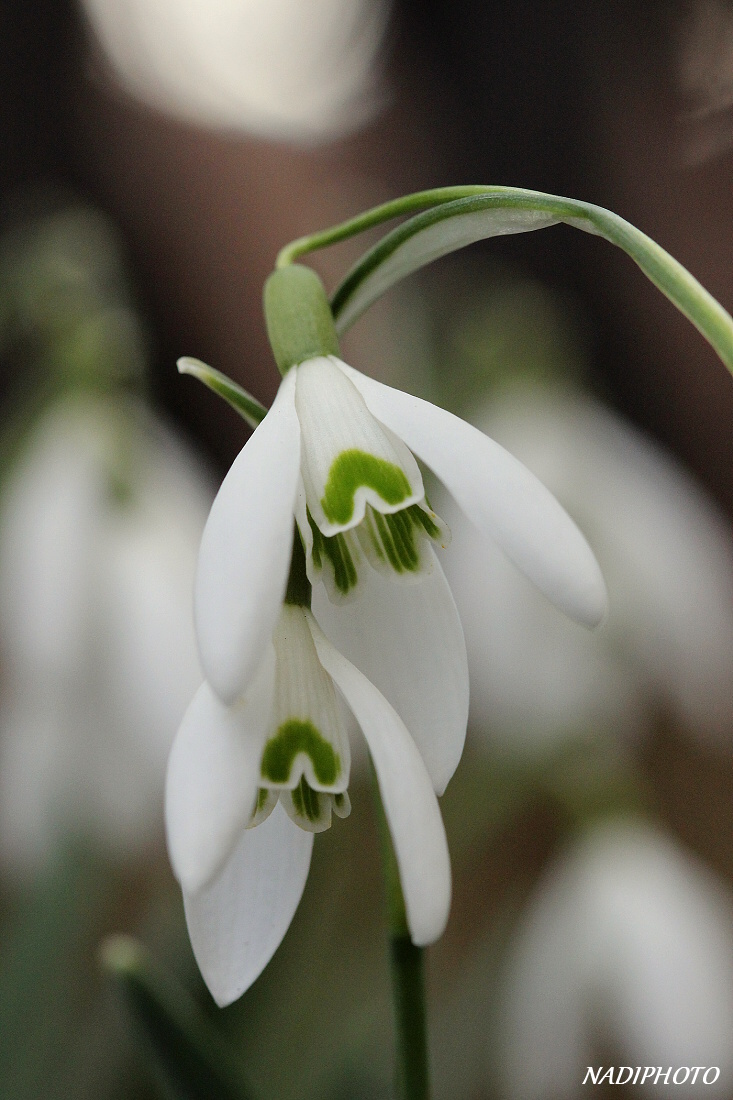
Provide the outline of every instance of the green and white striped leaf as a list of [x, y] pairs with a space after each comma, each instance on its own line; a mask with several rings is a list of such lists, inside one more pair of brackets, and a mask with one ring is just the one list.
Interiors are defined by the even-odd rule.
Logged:
[[601, 207], [581, 201], [517, 188], [498, 187], [466, 188], [466, 196], [443, 201], [407, 220], [389, 233], [359, 260], [336, 290], [331, 305], [340, 335], [375, 301], [394, 284], [434, 260], [474, 242], [495, 236], [530, 231], [562, 222], [600, 236], [624, 250], [634, 260], [644, 273], [703, 334], [729, 369], [733, 372], [733, 319], [680, 263], [649, 237], [617, 215]]

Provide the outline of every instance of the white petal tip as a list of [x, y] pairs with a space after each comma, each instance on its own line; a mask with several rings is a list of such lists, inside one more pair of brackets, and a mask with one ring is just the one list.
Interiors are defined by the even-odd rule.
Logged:
[[184, 893], [184, 907], [193, 950], [203, 977], [216, 1003], [222, 1008], [239, 998], [260, 975], [280, 944], [290, 924], [303, 892], [310, 862], [313, 836], [294, 826], [281, 806], [277, 805], [270, 816], [256, 828], [245, 830], [221, 872], [207, 888], [194, 895]]
[[240, 998], [246, 990], [235, 990], [233, 993], [228, 991], [220, 993], [213, 989], [209, 989], [211, 995], [218, 1008], [226, 1008]]
[[210, 884], [216, 876], [228, 853], [227, 847], [223, 846], [218, 835], [211, 836], [203, 830], [188, 829], [184, 832], [172, 823], [173, 814], [167, 810], [167, 842], [169, 859], [174, 874], [184, 893], [194, 896], [198, 894]]
[[593, 558], [594, 569], [586, 569], [588, 575], [585, 585], [578, 588], [569, 600], [561, 605], [568, 615], [581, 624], [591, 629], [596, 629], [604, 623], [608, 615], [609, 607], [609, 600], [607, 588], [599, 567]]
[[195, 832], [189, 833], [187, 844], [176, 843], [172, 829], [168, 826], [168, 855], [174, 875], [185, 893], [194, 896], [200, 893], [216, 876], [226, 856], [226, 852], [212, 844], [197, 844]]
[[450, 887], [448, 893], [441, 904], [431, 916], [421, 914], [420, 926], [414, 929], [410, 926], [410, 938], [414, 946], [422, 948], [427, 947], [438, 941], [444, 933], [448, 922], [450, 907]]

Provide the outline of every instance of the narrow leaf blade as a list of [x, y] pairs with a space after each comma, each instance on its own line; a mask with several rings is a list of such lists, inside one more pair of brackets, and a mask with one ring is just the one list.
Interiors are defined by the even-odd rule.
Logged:
[[240, 414], [251, 427], [255, 428], [264, 418], [268, 410], [263, 404], [223, 373], [192, 357], [181, 357], [177, 363], [179, 373], [192, 375], [225, 400]]
[[733, 371], [733, 319], [685, 268], [654, 241], [621, 217], [603, 208], [577, 200], [517, 188], [487, 187], [483, 193], [445, 203], [418, 214], [389, 233], [358, 261], [335, 292], [332, 307], [338, 331], [342, 334], [379, 297], [398, 281], [436, 259], [474, 242], [495, 236], [534, 230], [562, 222], [604, 238], [626, 252], [647, 276], [698, 329], [714, 348], [729, 370]]
[[102, 967], [145, 1042], [159, 1081], [168, 1095], [183, 1100], [251, 1100], [240, 1079], [227, 1046], [202, 1015], [187, 992], [162, 974], [141, 944], [129, 937], [117, 936], [104, 941], [101, 952]]

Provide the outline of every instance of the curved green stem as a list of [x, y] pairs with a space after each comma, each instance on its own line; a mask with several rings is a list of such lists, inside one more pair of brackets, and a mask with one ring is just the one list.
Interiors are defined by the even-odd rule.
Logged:
[[644, 273], [701, 332], [733, 374], [733, 319], [684, 267], [642, 231], [609, 210], [578, 200], [514, 187], [471, 185], [422, 191], [385, 203], [341, 224], [292, 242], [278, 255], [277, 266], [288, 266], [298, 257], [341, 241], [399, 216], [414, 214], [388, 233], [357, 262], [333, 294], [331, 306], [338, 333], [342, 334], [381, 294], [413, 272], [436, 259], [476, 241], [495, 236], [542, 228], [562, 222], [602, 237], [626, 252]]
[[385, 202], [346, 221], [313, 234], [296, 239], [284, 247], [278, 254], [275, 265], [276, 269], [288, 266], [304, 255], [330, 246], [359, 234], [371, 228], [396, 218], [459, 199], [485, 193], [488, 187], [480, 185], [462, 185], [426, 190]]
[[332, 308], [339, 332], [343, 333], [360, 314], [391, 286], [426, 264], [470, 243], [498, 235], [542, 228], [561, 222], [602, 237], [625, 251], [644, 273], [703, 334], [729, 369], [733, 373], [733, 319], [708, 291], [676, 260], [648, 236], [613, 212], [583, 201], [517, 188], [496, 186], [484, 188], [481, 193], [442, 203], [417, 215], [388, 233], [357, 262], [333, 295]]
[[375, 774], [372, 768], [372, 773], [378, 816], [383, 869], [385, 879], [391, 977], [395, 1030], [396, 1062], [395, 1072], [396, 1092], [399, 1100], [430, 1100], [424, 970], [424, 950], [414, 945], [410, 937], [398, 868]]

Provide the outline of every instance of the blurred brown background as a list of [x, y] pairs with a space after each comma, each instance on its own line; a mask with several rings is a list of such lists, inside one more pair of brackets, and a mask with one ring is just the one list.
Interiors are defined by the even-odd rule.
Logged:
[[[20, 198], [43, 186], [65, 189], [106, 213], [121, 230], [135, 282], [135, 294], [153, 339], [150, 385], [154, 402], [223, 474], [246, 436], [235, 414], [174, 369], [177, 356], [192, 353], [231, 375], [264, 401], [271, 401], [278, 379], [266, 344], [260, 289], [283, 243], [403, 192], [459, 182], [510, 184], [575, 196], [612, 208], [650, 234], [692, 271], [729, 311], [733, 306], [733, 55], [726, 47], [733, 9], [722, 3], [493, 3], [476, 0], [396, 0], [379, 53], [384, 105], [353, 132], [314, 143], [199, 127], [143, 104], [114, 77], [79, 8], [66, 0], [42, 0], [30, 5], [7, 0], [0, 14], [0, 204], [8, 224]], [[733, 383], [711, 349], [622, 254], [591, 237], [564, 228], [477, 245], [471, 265], [505, 263], [570, 302], [582, 332], [592, 386], [614, 407], [677, 455], [715, 499], [729, 521], [733, 516]], [[500, 941], [506, 916], [539, 874], [565, 831], [562, 801], [550, 781], [528, 781], [517, 812], [504, 813], [501, 802], [512, 782], [469, 753], [443, 807], [455, 860], [455, 896], [449, 932], [433, 954], [431, 978], [435, 1003], [450, 1001], [487, 930]], [[691, 737], [661, 707], [655, 728], [639, 750], [639, 774], [658, 819], [729, 884], [733, 884], [733, 734], [715, 743]], [[322, 912], [299, 915], [297, 945], [316, 940], [313, 952], [335, 953], [358, 988], [369, 987], [384, 1008], [386, 993], [349, 937], [360, 894], [376, 894], [378, 878], [366, 795], [364, 846], [358, 853], [340, 825], [314, 872]], [[195, 981], [162, 843], [152, 862], [117, 876], [85, 930], [90, 942], [108, 930], [144, 931], [182, 977]], [[125, 1078], [131, 1055], [118, 1025], [107, 1035], [87, 1031], [87, 1064], [80, 1083], [69, 1068], [44, 1095], [148, 1096], [146, 1072]], [[264, 1078], [280, 978], [286, 983], [295, 948], [286, 944], [269, 985], [257, 985], [248, 1008], [236, 1006], [227, 1017], [232, 1033], [249, 1029], [264, 1051], [255, 1071]], [[362, 320], [344, 346], [362, 368], [393, 379], [383, 355], [395, 332], [409, 344], [399, 312], [379, 306], [377, 339]], [[311, 974], [327, 1021], [351, 1000], [333, 966]], [[282, 1023], [281, 1041], [309, 1047], [304, 1063], [337, 1057], [322, 1033]], [[426, 291], [447, 299], [464, 284], [464, 269], [449, 260], [424, 277]], [[353, 241], [314, 260], [329, 288], [358, 253]], [[360, 1085], [347, 1066], [333, 1075], [333, 1097], [379, 1095], [380, 1081]], [[382, 1031], [356, 1014], [351, 1019], [355, 1065]], [[12, 395], [23, 365], [8, 351], [0, 360], [0, 391]], [[377, 901], [365, 922], [376, 975], [381, 964]], [[86, 990], [73, 1010], [89, 1030], [92, 995]], [[46, 1024], [27, 1042], [47, 1043], [57, 1017], [46, 1005]], [[16, 900], [9, 890], [3, 908], [17, 946]], [[351, 870], [335, 884], [331, 864], [336, 846]], [[78, 970], [93, 988], [94, 962], [80, 951]], [[441, 1057], [454, 1033], [438, 1009]], [[291, 1095], [276, 1073], [272, 1095]], [[488, 1080], [477, 1096], [496, 1096], [496, 1083]], [[23, 1010], [34, 1017], [39, 1003], [33, 993]], [[75, 988], [68, 972], [58, 988]]]

